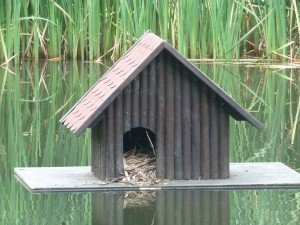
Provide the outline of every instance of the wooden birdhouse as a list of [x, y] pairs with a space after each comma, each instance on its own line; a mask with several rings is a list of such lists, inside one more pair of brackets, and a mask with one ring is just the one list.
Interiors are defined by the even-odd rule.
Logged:
[[59, 122], [68, 127], [74, 134], [80, 135], [88, 128], [92, 128], [92, 172], [101, 180], [120, 177], [124, 172], [123, 156], [128, 137], [147, 131], [151, 135], [156, 151], [156, 172], [158, 178], [176, 180], [220, 179], [229, 177], [229, 115], [238, 121], [243, 120], [248, 122], [257, 128], [261, 128], [262, 124], [251, 115], [189, 61], [175, 50], [171, 45], [151, 32], [146, 32], [87, 92]]

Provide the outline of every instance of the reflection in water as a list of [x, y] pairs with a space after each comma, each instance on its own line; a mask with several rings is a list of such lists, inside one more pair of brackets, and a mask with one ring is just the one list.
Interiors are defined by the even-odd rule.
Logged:
[[[230, 216], [229, 191], [183, 191], [179, 190], [177, 191], [138, 192], [116, 193], [92, 193], [92, 225], [139, 225], [141, 224], [146, 225], [195, 225], [199, 224], [208, 225], [225, 225], [230, 224]], [[149, 198], [150, 194], [153, 198]]]

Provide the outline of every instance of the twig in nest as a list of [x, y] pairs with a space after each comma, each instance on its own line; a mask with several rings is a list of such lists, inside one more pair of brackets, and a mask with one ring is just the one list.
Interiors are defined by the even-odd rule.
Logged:
[[152, 149], [155, 157], [156, 157], [154, 146], [152, 141], [151, 140], [151, 139], [147, 131], [145, 131], [149, 142]]

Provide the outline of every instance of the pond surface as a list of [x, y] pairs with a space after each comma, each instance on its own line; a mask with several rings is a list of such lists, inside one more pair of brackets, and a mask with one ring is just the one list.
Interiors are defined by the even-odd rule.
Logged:
[[[89, 165], [90, 151], [90, 130], [78, 138], [73, 135], [58, 123], [60, 118], [109, 67], [103, 65], [72, 62], [64, 63], [41, 63], [37, 65], [24, 62], [22, 64], [5, 70], [0, 69], [0, 118], [1, 122], [0, 141], [0, 224], [158, 224], [285, 224], [300, 224], [300, 190], [243, 190], [221, 191], [174, 191], [150, 193], [84, 193], [30, 194], [14, 177], [12, 168], [23, 166], [68, 166]], [[230, 125], [231, 162], [240, 162], [280, 161], [299, 171], [300, 167], [300, 134], [299, 130], [300, 102], [300, 71], [296, 69], [270, 69], [231, 65], [212, 65], [202, 64], [198, 66], [237, 101], [264, 124], [264, 129], [259, 131], [247, 123], [231, 120]]]

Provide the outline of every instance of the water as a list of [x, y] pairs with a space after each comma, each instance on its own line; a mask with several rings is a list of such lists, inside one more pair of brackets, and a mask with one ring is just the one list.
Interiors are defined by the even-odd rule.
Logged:
[[[90, 131], [86, 132], [78, 139], [65, 128], [59, 125], [58, 120], [109, 67], [103, 65], [72, 62], [64, 64], [60, 63], [42, 63], [35, 65], [23, 61], [23, 64], [4, 70], [0, 68], [0, 119], [1, 123], [0, 140], [0, 224], [153, 224], [212, 224], [300, 224], [300, 190], [243, 190], [221, 191], [173, 191], [156, 193], [150, 199], [146, 196], [133, 201], [132, 195], [137, 196], [137, 193], [68, 193], [32, 195], [17, 182], [13, 174], [13, 168], [17, 166], [68, 166], [89, 165], [90, 149]], [[259, 131], [244, 122], [231, 121], [230, 128], [231, 162], [280, 161], [299, 171], [300, 165], [300, 134], [299, 130], [300, 94], [299, 69], [271, 69], [229, 65], [200, 65], [200, 68], [264, 124], [264, 129]]]

